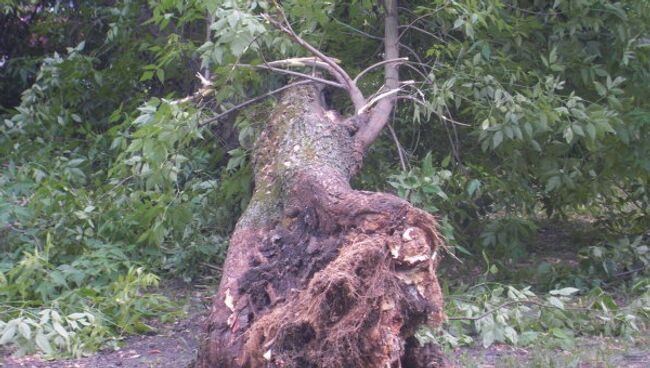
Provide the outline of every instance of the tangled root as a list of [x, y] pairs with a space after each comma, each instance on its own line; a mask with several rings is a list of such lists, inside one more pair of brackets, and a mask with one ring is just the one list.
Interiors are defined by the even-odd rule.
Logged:
[[359, 230], [348, 234], [339, 250], [338, 256], [312, 277], [305, 289], [293, 292], [282, 305], [278, 305], [253, 323], [248, 332], [247, 342], [244, 347], [244, 365], [255, 367], [377, 367], [398, 366], [401, 362], [411, 367], [429, 367], [431, 363], [430, 350], [424, 350], [411, 340], [416, 327], [422, 323], [439, 324], [443, 317], [441, 309], [442, 301], [435, 274], [438, 239], [432, 240], [422, 229], [410, 227], [402, 231], [394, 231], [392, 235], [381, 232], [364, 233]]

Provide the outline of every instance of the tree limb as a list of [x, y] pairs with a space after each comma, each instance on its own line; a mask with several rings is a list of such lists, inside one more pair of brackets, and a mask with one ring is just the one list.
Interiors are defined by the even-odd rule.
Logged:
[[357, 111], [365, 104], [365, 99], [362, 93], [346, 72], [329, 57], [303, 39], [294, 32], [282, 10], [278, 9], [283, 18], [286, 25], [279, 22], [267, 14], [263, 15], [265, 19], [271, 23], [275, 27], [288, 35], [299, 45], [324, 62], [332, 68], [333, 75], [339, 83], [345, 86]]
[[[274, 61], [264, 62], [264, 64], [275, 67], [298, 67], [313, 66], [321, 68], [330, 71], [331, 67], [327, 63], [320, 61], [315, 57], [296, 57], [298, 58], [293, 58], [278, 60]], [[330, 58], [336, 63], [340, 63], [340, 60], [334, 58]]]
[[398, 88], [383, 92], [372, 98], [363, 106], [359, 110], [358, 114], [362, 114], [366, 112], [376, 103], [380, 101], [389, 97], [392, 97], [402, 90], [400, 89], [402, 88]]
[[356, 84], [357, 81], [362, 77], [373, 69], [380, 66], [390, 63], [399, 63], [404, 62], [409, 60], [408, 57], [403, 57], [395, 59], [387, 60], [386, 60], [376, 63], [368, 67], [359, 73], [352, 81]]
[[315, 82], [311, 80], [302, 80], [292, 83], [288, 84], [284, 86], [268, 92], [264, 94], [248, 100], [233, 107], [208, 119], [202, 122], [197, 126], [201, 127], [210, 124], [233, 112], [241, 109], [250, 105], [258, 102], [271, 96], [293, 87]]
[[402, 37], [407, 30], [412, 29], [418, 31], [431, 37], [441, 42], [446, 44], [446, 43], [443, 39], [436, 35], [426, 30], [411, 24], [410, 25], [400, 26], [400, 28], [404, 28], [404, 31], [401, 33], [400, 38]]
[[[381, 99], [371, 111], [369, 116], [368, 123], [359, 130], [356, 135], [357, 143], [365, 150], [377, 138], [389, 119], [390, 113], [394, 106], [396, 99], [395, 94]], [[385, 32], [384, 36], [385, 60], [393, 60], [399, 58], [399, 35], [398, 31], [399, 27], [397, 9], [397, 0], [384, 0], [385, 14], [385, 18], [384, 22]], [[399, 63], [387, 63], [384, 65], [385, 77], [385, 86], [389, 92], [400, 88], [399, 77]]]
[[296, 76], [307, 79], [311, 80], [338, 88], [342, 88], [347, 90], [345, 85], [318, 77], [306, 74], [285, 69], [272, 67], [264, 64], [255, 65], [245, 64], [235, 64], [239, 67], [244, 67], [267, 70], [285, 74]]
[[334, 21], [343, 26], [368, 38], [376, 40], [383, 41], [383, 38], [379, 36], [376, 36], [360, 30], [354, 27], [335, 18], [332, 18]]
[[[392, 137], [395, 143], [400, 161], [400, 166], [401, 164], [402, 171], [406, 172], [407, 171], [406, 158], [405, 151], [398, 138], [395, 131], [390, 123], [387, 126]], [[394, 119], [395, 111], [393, 111], [393, 121]]]

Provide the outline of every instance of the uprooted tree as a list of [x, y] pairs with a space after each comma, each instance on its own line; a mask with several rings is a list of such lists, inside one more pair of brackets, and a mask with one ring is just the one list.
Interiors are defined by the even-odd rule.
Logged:
[[[202, 365], [309, 365], [370, 366], [382, 359], [414, 366], [413, 358], [427, 359], [427, 349], [413, 350], [412, 327], [422, 321], [438, 323], [440, 300], [422, 285], [436, 286], [429, 268], [440, 259], [432, 219], [391, 196], [356, 192], [347, 186], [351, 176], [354, 188], [391, 188], [414, 205], [438, 215], [450, 253], [495, 265], [485, 276], [496, 281], [514, 276], [506, 269], [526, 256], [538, 221], [544, 217], [596, 221], [579, 255], [581, 271], [555, 264], [534, 270], [539, 291], [561, 284], [598, 288], [584, 296], [612, 299], [600, 286], [626, 283], [643, 292], [635, 277], [645, 272], [650, 206], [650, 88], [650, 1], [626, 0], [454, 0], [402, 0], [399, 4], [399, 56], [394, 46], [394, 22], [384, 34], [386, 7], [376, 0], [282, 0], [282, 8], [267, 0], [0, 0], [0, 345], [20, 353], [67, 354], [90, 353], [118, 335], [146, 330], [146, 317], [163, 315], [168, 306], [159, 295], [143, 289], [157, 282], [157, 275], [211, 283], [236, 220], [250, 199], [254, 139], [267, 127], [257, 146], [257, 192], [235, 235], [202, 357]], [[463, 297], [445, 306], [451, 316], [438, 340], [443, 343], [468, 342], [464, 335], [480, 334], [484, 344], [513, 341], [527, 331], [526, 342], [548, 341], [548, 324], [477, 323], [498, 309], [477, 315]], [[640, 323], [630, 309], [606, 310], [607, 323], [565, 324], [564, 333], [629, 333]], [[271, 121], [272, 102], [252, 103], [285, 93]], [[482, 287], [458, 290], [483, 299]], [[456, 286], [457, 279], [448, 281], [451, 295]], [[467, 324], [452, 321], [466, 318], [476, 322]], [[553, 309], [543, 309], [555, 321]]]
[[[214, 299], [207, 327], [207, 336], [198, 358], [198, 367], [420, 367], [441, 366], [445, 363], [433, 345], [420, 346], [413, 334], [421, 324], [439, 325], [443, 318], [442, 297], [435, 272], [443, 243], [433, 216], [390, 194], [353, 190], [349, 183], [360, 167], [366, 150], [386, 124], [403, 84], [399, 79], [398, 68], [403, 59], [399, 58], [397, 0], [386, 0], [384, 4], [384, 61], [370, 67], [353, 79], [337, 63], [297, 35], [280, 9], [266, 16], [267, 21], [311, 53], [313, 57], [266, 63], [262, 67], [286, 72], [283, 66], [308, 66], [319, 70], [283, 88], [283, 94], [254, 146], [254, 193], [232, 236], [218, 292]], [[323, 89], [333, 87], [345, 90], [356, 110], [352, 116], [343, 118], [324, 104]], [[355, 82], [367, 71], [378, 66], [384, 66], [384, 87], [371, 98], [365, 98]]]

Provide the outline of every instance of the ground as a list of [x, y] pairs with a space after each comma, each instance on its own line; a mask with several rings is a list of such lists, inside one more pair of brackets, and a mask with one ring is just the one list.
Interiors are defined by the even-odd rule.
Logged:
[[[57, 368], [131, 368], [142, 367], [185, 368], [191, 364], [196, 355], [200, 332], [208, 312], [212, 290], [187, 286], [183, 288], [176, 286], [163, 292], [178, 302], [179, 308], [188, 312], [175, 322], [161, 323], [154, 320], [148, 323], [156, 328], [154, 334], [128, 336], [121, 341], [119, 350], [104, 350], [90, 357], [72, 360], [47, 361], [38, 356], [20, 357], [11, 357], [8, 351], [0, 349], [0, 367], [15, 368], [21, 367], [34, 368], [52, 367]], [[591, 337], [579, 338], [574, 349], [567, 351], [540, 346], [521, 348], [496, 344], [485, 350], [482, 346], [465, 347], [448, 352], [450, 359], [458, 368], [513, 368], [517, 367], [540, 368], [563, 368], [567, 367], [586, 368], [650, 368], [650, 331], [645, 331], [631, 339]], [[566, 243], [570, 236], [556, 226], [552, 232], [542, 225], [537, 238], [537, 243], [528, 262], [537, 263], [541, 260], [552, 263], [564, 262], [570, 265], [575, 262], [575, 254]], [[468, 265], [459, 268], [449, 262], [441, 271], [453, 273], [455, 268], [471, 282], [475, 275], [484, 271], [477, 265], [475, 271]]]
[[[123, 346], [118, 350], [104, 350], [90, 357], [72, 360], [46, 361], [37, 356], [19, 357], [6, 356], [0, 366], [8, 368], [132, 368], [148, 367], [175, 368], [186, 368], [193, 360], [197, 351], [199, 337], [197, 333], [206, 317], [209, 299], [204, 292], [188, 290], [192, 297], [187, 315], [175, 322], [164, 324], [152, 322], [157, 332], [152, 334], [129, 336], [123, 340]], [[513, 368], [518, 367], [541, 368], [563, 368], [568, 367], [591, 368], [607, 368], [611, 367], [646, 368], [650, 367], [650, 334], [629, 340], [593, 337], [580, 340], [575, 350], [570, 352], [538, 347], [524, 349], [503, 345], [494, 345], [487, 349], [480, 347], [462, 348], [449, 352], [452, 361], [460, 368]]]
[[[124, 345], [118, 351], [110, 350], [101, 351], [90, 357], [72, 360], [46, 361], [37, 356], [17, 358], [7, 357], [0, 366], [8, 368], [138, 368], [142, 367], [183, 368], [188, 366], [194, 358], [198, 347], [198, 333], [207, 314], [207, 303], [202, 293], [194, 292], [193, 305], [186, 316], [176, 322], [165, 324], [154, 324], [158, 330], [154, 335], [130, 336], [123, 341]], [[644, 368], [650, 367], [650, 336], [641, 336], [631, 340], [592, 337], [580, 340], [575, 350], [570, 352], [538, 347], [524, 349], [503, 345], [494, 345], [487, 349], [480, 347], [462, 348], [449, 352], [452, 361], [460, 368], [513, 368], [518, 367], [541, 368], [563, 368], [568, 367], [591, 368], [607, 368], [611, 367]]]
[[610, 338], [591, 337], [580, 339], [573, 351], [564, 351], [556, 349], [549, 349], [537, 346], [524, 349], [505, 345], [494, 345], [487, 349], [480, 347], [462, 348], [452, 352], [453, 360], [457, 367], [468, 368], [516, 368], [520, 367], [533, 368], [637, 368], [650, 368], [650, 335], [636, 337], [632, 340], [625, 340]]

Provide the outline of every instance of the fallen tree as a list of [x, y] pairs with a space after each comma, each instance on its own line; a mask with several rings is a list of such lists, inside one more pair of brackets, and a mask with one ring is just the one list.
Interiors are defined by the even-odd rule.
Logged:
[[[265, 19], [311, 53], [314, 58], [269, 63], [264, 67], [284, 71], [294, 65], [311, 66], [333, 77], [335, 82], [313, 74], [289, 73], [305, 78], [284, 89], [280, 100], [254, 147], [255, 193], [232, 235], [220, 285], [214, 300], [206, 328], [206, 339], [197, 358], [197, 367], [436, 367], [445, 365], [443, 358], [433, 345], [420, 346], [413, 336], [418, 326], [425, 323], [437, 327], [443, 320], [442, 297], [435, 272], [443, 244], [433, 216], [390, 194], [353, 190], [349, 183], [361, 166], [365, 151], [385, 126], [403, 84], [399, 80], [398, 68], [403, 59], [399, 58], [397, 4], [395, 0], [386, 0], [384, 5], [385, 19], [385, 60], [369, 68], [384, 66], [385, 86], [371, 98], [365, 98], [355, 83], [365, 72], [353, 79], [335, 62], [295, 34], [281, 11]], [[325, 87], [344, 88], [356, 109], [352, 117], [341, 117], [323, 102], [322, 94]]]

